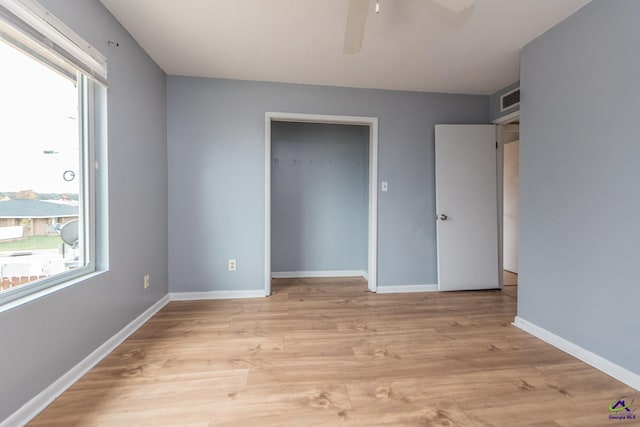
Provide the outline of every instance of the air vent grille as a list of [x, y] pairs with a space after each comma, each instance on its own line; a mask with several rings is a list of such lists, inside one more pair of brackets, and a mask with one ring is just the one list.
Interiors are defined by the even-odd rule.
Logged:
[[516, 106], [520, 105], [520, 88], [518, 88], [508, 92], [501, 96], [501, 112]]

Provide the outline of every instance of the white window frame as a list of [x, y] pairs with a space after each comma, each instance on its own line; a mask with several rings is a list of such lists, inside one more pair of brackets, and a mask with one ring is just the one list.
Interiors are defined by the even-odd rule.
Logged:
[[[0, 312], [7, 310], [60, 289], [79, 282], [96, 271], [96, 138], [96, 121], [98, 117], [96, 113], [96, 91], [99, 85], [106, 86], [106, 58], [97, 51], [36, 2], [32, 0], [0, 0], [0, 17], [5, 23], [10, 22], [11, 27], [27, 38], [32, 45], [56, 62], [66, 64], [67, 69], [75, 71], [78, 90], [78, 124], [81, 174], [82, 179], [79, 190], [79, 215], [83, 240], [80, 246], [85, 262], [83, 266], [22, 285], [0, 293]], [[25, 55], [29, 56], [29, 51], [21, 49]]]

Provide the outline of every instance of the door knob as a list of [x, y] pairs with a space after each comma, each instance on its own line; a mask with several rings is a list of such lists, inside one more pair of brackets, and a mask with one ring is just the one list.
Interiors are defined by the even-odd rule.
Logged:
[[446, 221], [448, 218], [448, 216], [444, 214], [440, 214], [438, 217], [438, 219], [442, 221]]

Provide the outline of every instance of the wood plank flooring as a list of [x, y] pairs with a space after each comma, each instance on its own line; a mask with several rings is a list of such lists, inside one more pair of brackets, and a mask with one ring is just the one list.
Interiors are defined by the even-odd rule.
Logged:
[[510, 325], [516, 313], [516, 299], [499, 291], [404, 294], [374, 294], [365, 292], [366, 282], [358, 279], [281, 279], [272, 283], [276, 294], [266, 299], [172, 302], [53, 403], [30, 424], [34, 426], [474, 426], [627, 426], [633, 422], [610, 422], [608, 404], [622, 395], [639, 397], [636, 391]]
[[503, 270], [503, 286], [517, 286], [518, 282], [518, 274], [505, 270]]
[[507, 295], [517, 298], [517, 294], [518, 274], [505, 270], [503, 270], [503, 285], [502, 292]]

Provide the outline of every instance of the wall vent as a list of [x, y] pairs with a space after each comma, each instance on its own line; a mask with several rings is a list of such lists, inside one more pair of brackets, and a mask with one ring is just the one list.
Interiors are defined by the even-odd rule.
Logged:
[[501, 105], [500, 111], [502, 112], [506, 110], [520, 105], [520, 88], [515, 89], [510, 91], [504, 94], [500, 97], [500, 107]]

